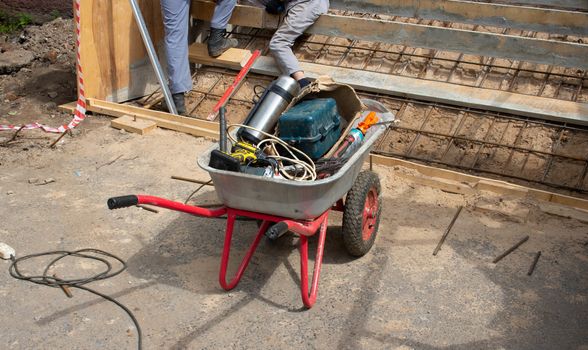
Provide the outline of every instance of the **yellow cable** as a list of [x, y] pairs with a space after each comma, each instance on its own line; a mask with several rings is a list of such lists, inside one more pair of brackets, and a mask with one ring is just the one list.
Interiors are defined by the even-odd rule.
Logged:
[[[313, 181], [317, 179], [317, 177], [315, 165], [311, 158], [301, 151], [283, 141], [274, 135], [268, 133], [250, 126], [241, 124], [231, 124], [227, 126], [226, 131], [229, 139], [234, 143], [239, 142], [231, 135], [230, 131], [234, 128], [244, 128], [256, 131], [267, 137], [268, 138], [263, 140], [257, 145], [261, 150], [263, 145], [267, 144], [273, 151], [277, 155], [266, 155], [269, 157], [275, 159], [279, 162], [278, 168], [281, 175], [288, 179], [298, 181]], [[282, 162], [288, 162], [301, 167], [305, 172], [300, 176], [292, 175], [285, 170]], [[289, 153], [289, 157], [279, 155], [275, 146], [276, 143], [280, 144]], [[301, 159], [295, 155], [293, 151], [294, 151], [303, 156], [306, 159]]]

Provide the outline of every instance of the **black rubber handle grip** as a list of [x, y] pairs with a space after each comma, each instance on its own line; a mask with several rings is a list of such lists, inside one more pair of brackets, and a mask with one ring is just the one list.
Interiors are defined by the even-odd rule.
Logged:
[[274, 240], [285, 234], [288, 230], [288, 226], [284, 221], [277, 223], [272, 226], [267, 230], [266, 235], [268, 238]]
[[128, 195], [124, 196], [114, 197], [108, 199], [107, 203], [108, 207], [110, 210], [128, 207], [137, 205], [138, 203], [138, 197], [135, 195]]

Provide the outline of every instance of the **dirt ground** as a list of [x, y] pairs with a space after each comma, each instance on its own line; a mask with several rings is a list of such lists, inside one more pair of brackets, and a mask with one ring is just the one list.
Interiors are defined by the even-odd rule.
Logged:
[[72, 1], [64, 0], [45, 0], [41, 1], [35, 0], [0, 0], [0, 10], [8, 13], [14, 15], [21, 13], [25, 13], [31, 15], [34, 20], [39, 23], [54, 19], [54, 18], [59, 16], [70, 17], [73, 15], [72, 7]]
[[[203, 219], [164, 210], [156, 214], [136, 208], [108, 211], [105, 200], [111, 196], [142, 192], [182, 201], [194, 190], [196, 185], [169, 179], [172, 174], [206, 180], [209, 176], [196, 166], [196, 156], [210, 145], [210, 141], [160, 129], [146, 137], [112, 130], [106, 117], [90, 117], [73, 139], [69, 137], [54, 150], [38, 146], [39, 139], [23, 139], [15, 146], [0, 149], [0, 216], [3, 220], [0, 241], [12, 245], [20, 256], [44, 251], [93, 247], [117, 254], [129, 263], [128, 270], [119, 276], [92, 285], [101, 292], [112, 295], [134, 311], [143, 329], [145, 348], [250, 348], [483, 349], [588, 349], [588, 277], [588, 219], [579, 211], [484, 193], [463, 196], [421, 186], [403, 178], [411, 172], [402, 168], [375, 168], [382, 181], [384, 207], [378, 238], [372, 251], [361, 259], [352, 259], [344, 250], [340, 229], [341, 215], [332, 214], [321, 276], [318, 301], [313, 309], [304, 311], [300, 297], [297, 239], [292, 236], [282, 237], [276, 244], [263, 240], [239, 287], [228, 293], [219, 288], [217, 280], [224, 225], [223, 220]], [[131, 322], [121, 310], [87, 293], [75, 291], [75, 298], [67, 299], [61, 291], [14, 280], [6, 272], [0, 275], [2, 347], [12, 349], [51, 348], [133, 348], [136, 338]], [[232, 254], [242, 257], [255, 228], [255, 223], [240, 222]], [[466, 206], [439, 254], [434, 258], [432, 252], [458, 205]], [[95, 266], [72, 261], [57, 272], [61, 275], [94, 272]], [[492, 259], [527, 234], [530, 240], [498, 264], [491, 264]], [[195, 196], [193, 203], [216, 203], [213, 188], [207, 188]], [[532, 277], [526, 274], [536, 250], [543, 254]], [[50, 178], [56, 182], [37, 185]], [[0, 264], [8, 269], [8, 261]]]

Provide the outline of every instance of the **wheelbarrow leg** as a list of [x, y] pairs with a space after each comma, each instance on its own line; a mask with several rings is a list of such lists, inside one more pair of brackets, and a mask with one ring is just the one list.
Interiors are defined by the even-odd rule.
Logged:
[[300, 250], [301, 272], [301, 293], [303, 302], [306, 308], [310, 309], [315, 303], [318, 293], [318, 285], [324, 249], [326, 234], [328, 223], [328, 212], [324, 217], [320, 227], [319, 238], [316, 255], [310, 294], [308, 288], [308, 237], [304, 235], [300, 235]]
[[263, 221], [255, 238], [252, 244], [243, 259], [235, 275], [231, 281], [227, 283], [226, 278], [226, 274], [229, 260], [231, 243], [235, 220], [237, 215], [229, 210], [228, 215], [225, 237], [224, 246], [221, 259], [221, 264], [219, 276], [219, 282], [222, 288], [226, 290], [231, 290], [238, 284], [256, 249], [262, 237], [270, 225], [270, 221]]

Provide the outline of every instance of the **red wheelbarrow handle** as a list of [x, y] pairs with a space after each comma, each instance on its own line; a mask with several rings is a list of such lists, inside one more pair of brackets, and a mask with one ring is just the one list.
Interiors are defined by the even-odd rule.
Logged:
[[211, 209], [188, 205], [158, 197], [145, 195], [127, 195], [125, 196], [113, 197], [107, 200], [107, 203], [110, 210], [117, 209], [133, 206], [139, 204], [146, 204], [169, 209], [203, 217], [218, 217], [227, 213], [227, 208], [223, 207]]
[[123, 196], [113, 197], [108, 199], [107, 202], [108, 207], [110, 210], [123, 208], [133, 206], [139, 204], [138, 201], [138, 197], [135, 195], [125, 195], [127, 196]]

